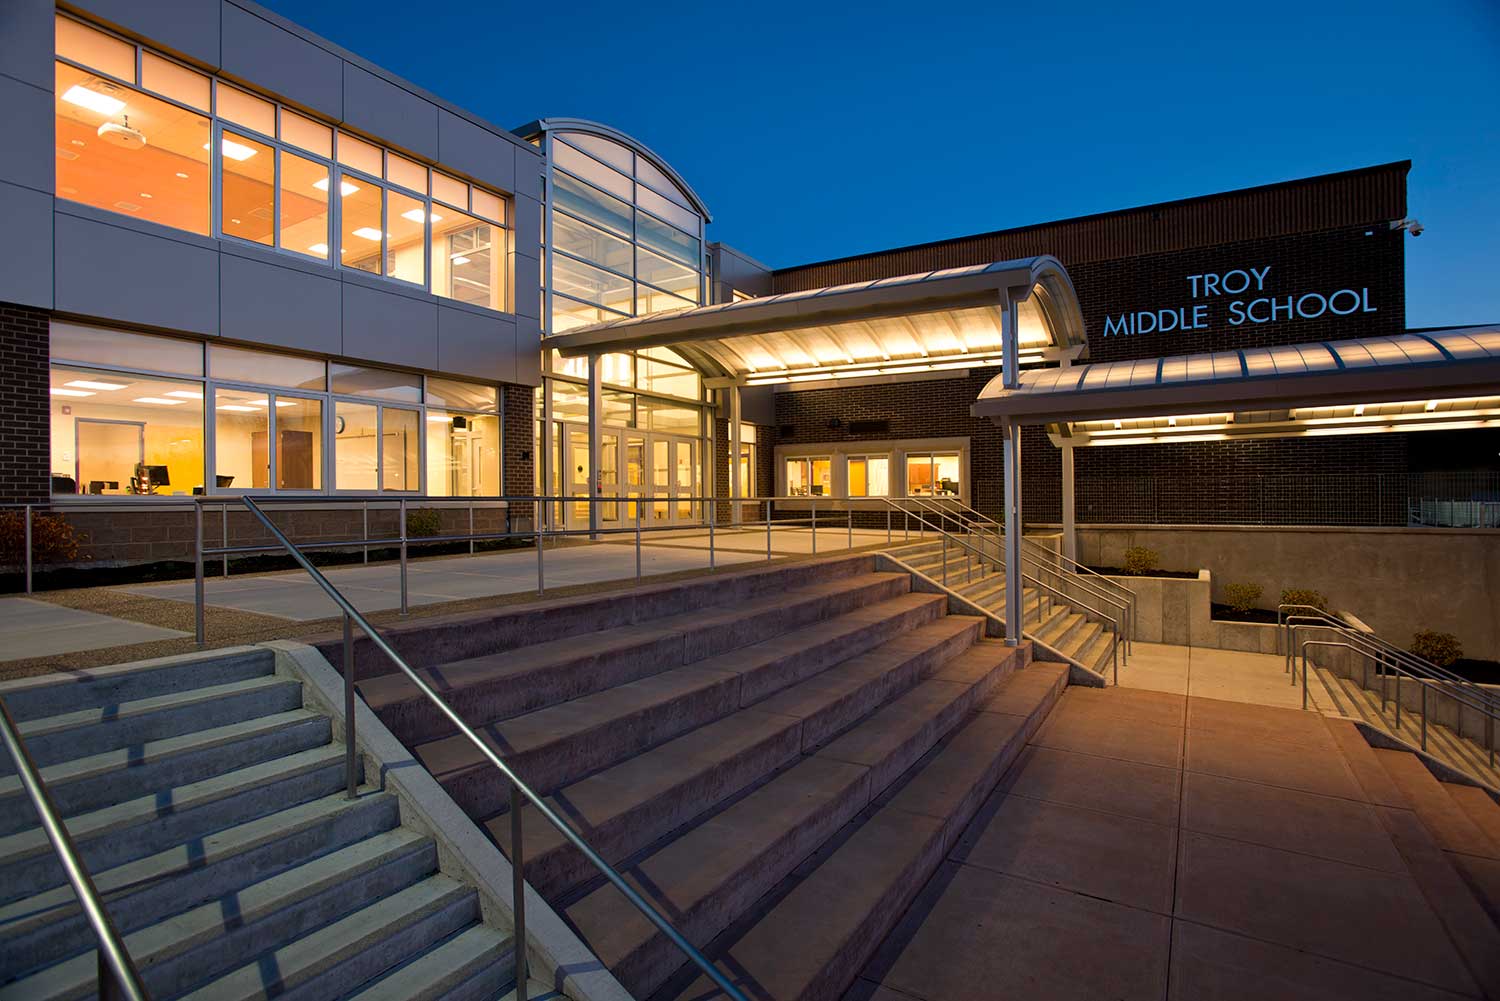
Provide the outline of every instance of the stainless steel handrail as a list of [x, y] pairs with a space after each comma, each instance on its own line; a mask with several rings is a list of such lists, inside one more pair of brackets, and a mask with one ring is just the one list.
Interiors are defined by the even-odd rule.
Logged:
[[4, 701], [0, 698], [0, 735], [16, 767], [17, 774], [41, 821], [41, 825], [57, 855], [82, 910], [98, 941], [97, 983], [100, 997], [122, 997], [132, 1001], [148, 1001], [149, 996], [137, 970], [47, 790], [39, 769], [25, 746], [16, 723]]
[[[1041, 589], [1049, 591], [1071, 606], [1080, 607], [1113, 625], [1111, 645], [1111, 656], [1115, 683], [1118, 679], [1119, 647], [1121, 642], [1119, 617], [1109, 615], [1085, 603], [1067, 595], [1054, 586], [1048, 585], [1027, 574], [1023, 570], [1021, 575], [1023, 582], [1030, 581]], [[982, 551], [974, 547], [966, 540], [935, 526], [933, 530], [943, 537], [945, 547], [950, 538], [959, 547], [971, 553], [979, 553], [982, 557]], [[1024, 599], [1022, 605], [1022, 620], [1019, 633], [1021, 637], [1038, 641], [1036, 635], [1025, 630]], [[1092, 667], [1056, 651], [1060, 655], [1077, 665], [1092, 671]], [[947, 586], [946, 575], [948, 563], [945, 550], [943, 562], [943, 586]], [[929, 524], [919, 513], [916, 519], [925, 526]], [[1113, 607], [1124, 608], [1117, 603], [1112, 603]], [[886, 498], [888, 503], [895, 503]]]
[[413, 668], [394, 649], [368, 621], [291, 542], [250, 497], [242, 497], [243, 504], [283, 546], [289, 554], [344, 614], [343, 655], [346, 723], [346, 773], [352, 783], [355, 770], [353, 625], [358, 625], [367, 637], [510, 783], [512, 894], [515, 926], [516, 1000], [527, 1000], [524, 861], [522, 853], [522, 799], [529, 801], [539, 814], [560, 832], [612, 885], [733, 1001], [749, 1000], [650, 903], [634, 888], [496, 754]]

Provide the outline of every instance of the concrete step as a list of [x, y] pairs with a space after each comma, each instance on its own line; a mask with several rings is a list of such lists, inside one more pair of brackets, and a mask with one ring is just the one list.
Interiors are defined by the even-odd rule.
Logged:
[[[803, 680], [831, 664], [940, 617], [947, 601], [942, 595], [907, 593], [722, 654], [481, 728], [480, 734], [536, 789], [543, 793], [726, 715], [782, 687]], [[470, 815], [484, 816], [502, 808], [509, 791], [473, 745], [458, 735], [416, 746], [414, 753]]]
[[1446, 851], [1488, 858], [1500, 858], [1500, 846], [1493, 842], [1449, 793], [1447, 786], [1439, 781], [1414, 754], [1396, 750], [1376, 749], [1376, 756], [1397, 787], [1406, 797], [1412, 808], [1439, 846]]
[[[920, 760], [898, 782], [707, 949], [708, 956], [747, 996], [785, 1001], [835, 1001], [843, 993], [938, 866], [1057, 699], [1068, 675], [1065, 664], [1034, 664], [1001, 680], [995, 698], [982, 703], [955, 732]], [[704, 976], [685, 964], [655, 998], [701, 1001], [725, 996]]]
[[[1023, 652], [997, 643], [981, 642], [817, 751], [625, 869], [626, 878], [676, 919], [678, 929], [697, 945], [710, 941], [924, 754], [987, 694], [1001, 673], [1012, 668]], [[651, 993], [681, 962], [681, 954], [611, 886], [603, 885], [566, 908], [567, 917], [626, 988], [639, 997]]]
[[[397, 798], [365, 786], [356, 800], [348, 800], [342, 792], [293, 807], [111, 869], [91, 873], [119, 931], [127, 935], [170, 916], [219, 898], [229, 897], [251, 885], [327, 853], [395, 828], [400, 823]], [[69, 886], [59, 886], [0, 907], [0, 982], [92, 948], [94, 939]]]
[[1089, 621], [1085, 613], [1085, 622], [1068, 636], [1060, 651], [1073, 658], [1085, 664], [1089, 663], [1086, 658], [1087, 652], [1104, 632], [1104, 624], [1094, 621]]
[[[491, 1001], [514, 984], [515, 967], [512, 936], [482, 924], [475, 924], [351, 995], [351, 1001]], [[539, 983], [528, 995], [533, 998], [547, 998], [550, 991]]]
[[[42, 775], [56, 808], [67, 817], [159, 790], [181, 786], [232, 770], [326, 744], [330, 738], [330, 719], [308, 710], [297, 709], [62, 762], [42, 769]], [[0, 836], [13, 834], [39, 823], [17, 776], [0, 779]]]
[[[345, 784], [343, 745], [324, 745], [106, 807], [68, 819], [67, 826], [82, 859], [90, 871], [105, 871], [174, 846], [193, 842], [211, 834], [335, 792]], [[0, 839], [0, 904], [65, 884], [66, 877], [56, 852], [40, 826]]]
[[[714, 606], [442, 665], [425, 673], [435, 686], [471, 724], [489, 723], [596, 692], [728, 651], [782, 631], [797, 628], [905, 593], [911, 581], [908, 574], [870, 573], [813, 583], [784, 592], [765, 593], [727, 606]], [[360, 683], [361, 694], [396, 736], [409, 746], [449, 736], [452, 725], [401, 675], [387, 675]]]
[[1117, 654], [1113, 652], [1116, 634], [1097, 622], [1098, 629], [1089, 644], [1080, 650], [1079, 661], [1106, 677], [1111, 677], [1111, 672], [1115, 662], [1113, 658], [1117, 656], [1123, 658], [1123, 646]]
[[480, 916], [476, 890], [446, 876], [435, 875], [269, 952], [185, 995], [194, 1001], [256, 1001], [269, 997], [293, 999], [342, 997], [353, 989], [420, 954], [455, 933], [477, 923]]
[[[820, 745], [974, 644], [982, 633], [978, 618], [947, 616], [903, 634], [737, 712], [560, 790], [550, 804], [577, 826], [590, 845], [615, 864]], [[542, 894], [553, 900], [594, 874], [577, 850], [528, 807], [523, 827], [527, 880]], [[502, 814], [484, 822], [492, 837], [509, 854], [510, 819]]]
[[[437, 851], [432, 841], [409, 829], [397, 828], [324, 855], [231, 894], [132, 933], [124, 943], [143, 975], [148, 990], [156, 997], [176, 996], [263, 953], [284, 946], [291, 938], [330, 922], [419, 881], [437, 870]], [[0, 1001], [74, 1001], [95, 996], [97, 970], [96, 955], [90, 951], [0, 988]]]
[[[297, 681], [269, 675], [180, 691], [32, 719], [19, 725], [22, 738], [38, 765], [43, 766], [274, 714], [302, 708], [301, 684]], [[14, 773], [8, 758], [3, 763], [3, 774]]]
[[1076, 633], [1087, 626], [1087, 621], [1084, 615], [1069, 609], [1065, 615], [1051, 618], [1044, 624], [1033, 629], [1032, 634], [1037, 641], [1061, 652], [1066, 652], [1069, 642]]
[[0, 683], [0, 694], [16, 721], [23, 722], [76, 712], [87, 708], [125, 703], [271, 675], [274, 671], [274, 654], [264, 648], [237, 647], [206, 654], [195, 654], [39, 676]]

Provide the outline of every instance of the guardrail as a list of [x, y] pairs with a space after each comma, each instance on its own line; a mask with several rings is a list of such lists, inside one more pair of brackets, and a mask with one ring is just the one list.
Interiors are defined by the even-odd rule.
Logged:
[[496, 752], [469, 727], [459, 714], [410, 666], [347, 599], [277, 527], [253, 499], [244, 496], [242, 503], [344, 614], [342, 659], [344, 687], [347, 796], [352, 799], [357, 795], [357, 755], [356, 751], [353, 630], [356, 625], [510, 784], [512, 895], [516, 972], [516, 1001], [527, 1001], [527, 977], [522, 801], [528, 802], [697, 967], [733, 1001], [748, 1001], [744, 994], [724, 977], [656, 908], [639, 893], [538, 794], [525, 783]]
[[128, 1001], [148, 1001], [149, 996], [137, 970], [48, 792], [40, 771], [24, 744], [17, 725], [4, 701], [0, 698], [0, 736], [16, 767], [17, 774], [26, 793], [37, 813], [44, 831], [60, 861], [67, 879], [98, 942], [97, 981], [99, 997], [108, 999], [122, 998]]

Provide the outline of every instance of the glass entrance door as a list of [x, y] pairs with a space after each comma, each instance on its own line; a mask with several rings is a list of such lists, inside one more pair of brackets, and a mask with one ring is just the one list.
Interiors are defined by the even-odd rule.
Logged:
[[572, 499], [567, 504], [567, 521], [570, 527], [587, 527], [589, 523], [589, 502], [585, 498], [591, 494], [590, 481], [591, 469], [587, 430], [568, 425], [566, 451], [566, 494]]
[[626, 505], [626, 518], [633, 524], [638, 517], [644, 522], [644, 512], [638, 512], [639, 506], [635, 499], [641, 497], [645, 489], [646, 477], [646, 457], [645, 442], [643, 438], [633, 437], [627, 439], [625, 448], [626, 496], [632, 500]]
[[[620, 486], [619, 477], [619, 434], [614, 432], [600, 432], [599, 476], [598, 489], [601, 496], [605, 498], [618, 498]], [[600, 521], [602, 525], [611, 526], [618, 524], [620, 513], [619, 503], [601, 503], [600, 508]]]

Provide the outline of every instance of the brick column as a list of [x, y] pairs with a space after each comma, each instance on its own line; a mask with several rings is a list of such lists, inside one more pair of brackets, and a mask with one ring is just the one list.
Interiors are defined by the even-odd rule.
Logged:
[[731, 496], [729, 479], [730, 459], [729, 421], [724, 418], [714, 417], [713, 468], [714, 497], [720, 502], [716, 504], [716, 524], [722, 525], [730, 523], [732, 514], [728, 500]]
[[[502, 444], [502, 480], [504, 493], [508, 495], [531, 495], [535, 493], [535, 464], [538, 460], [535, 451], [534, 433], [536, 420], [533, 387], [514, 384], [502, 384], [502, 405], [504, 412], [504, 440]], [[533, 527], [532, 505], [528, 503], [514, 504], [509, 511], [512, 531]]]
[[49, 366], [49, 312], [21, 305], [0, 303], [0, 444], [0, 502], [31, 503], [48, 501], [51, 489]]

